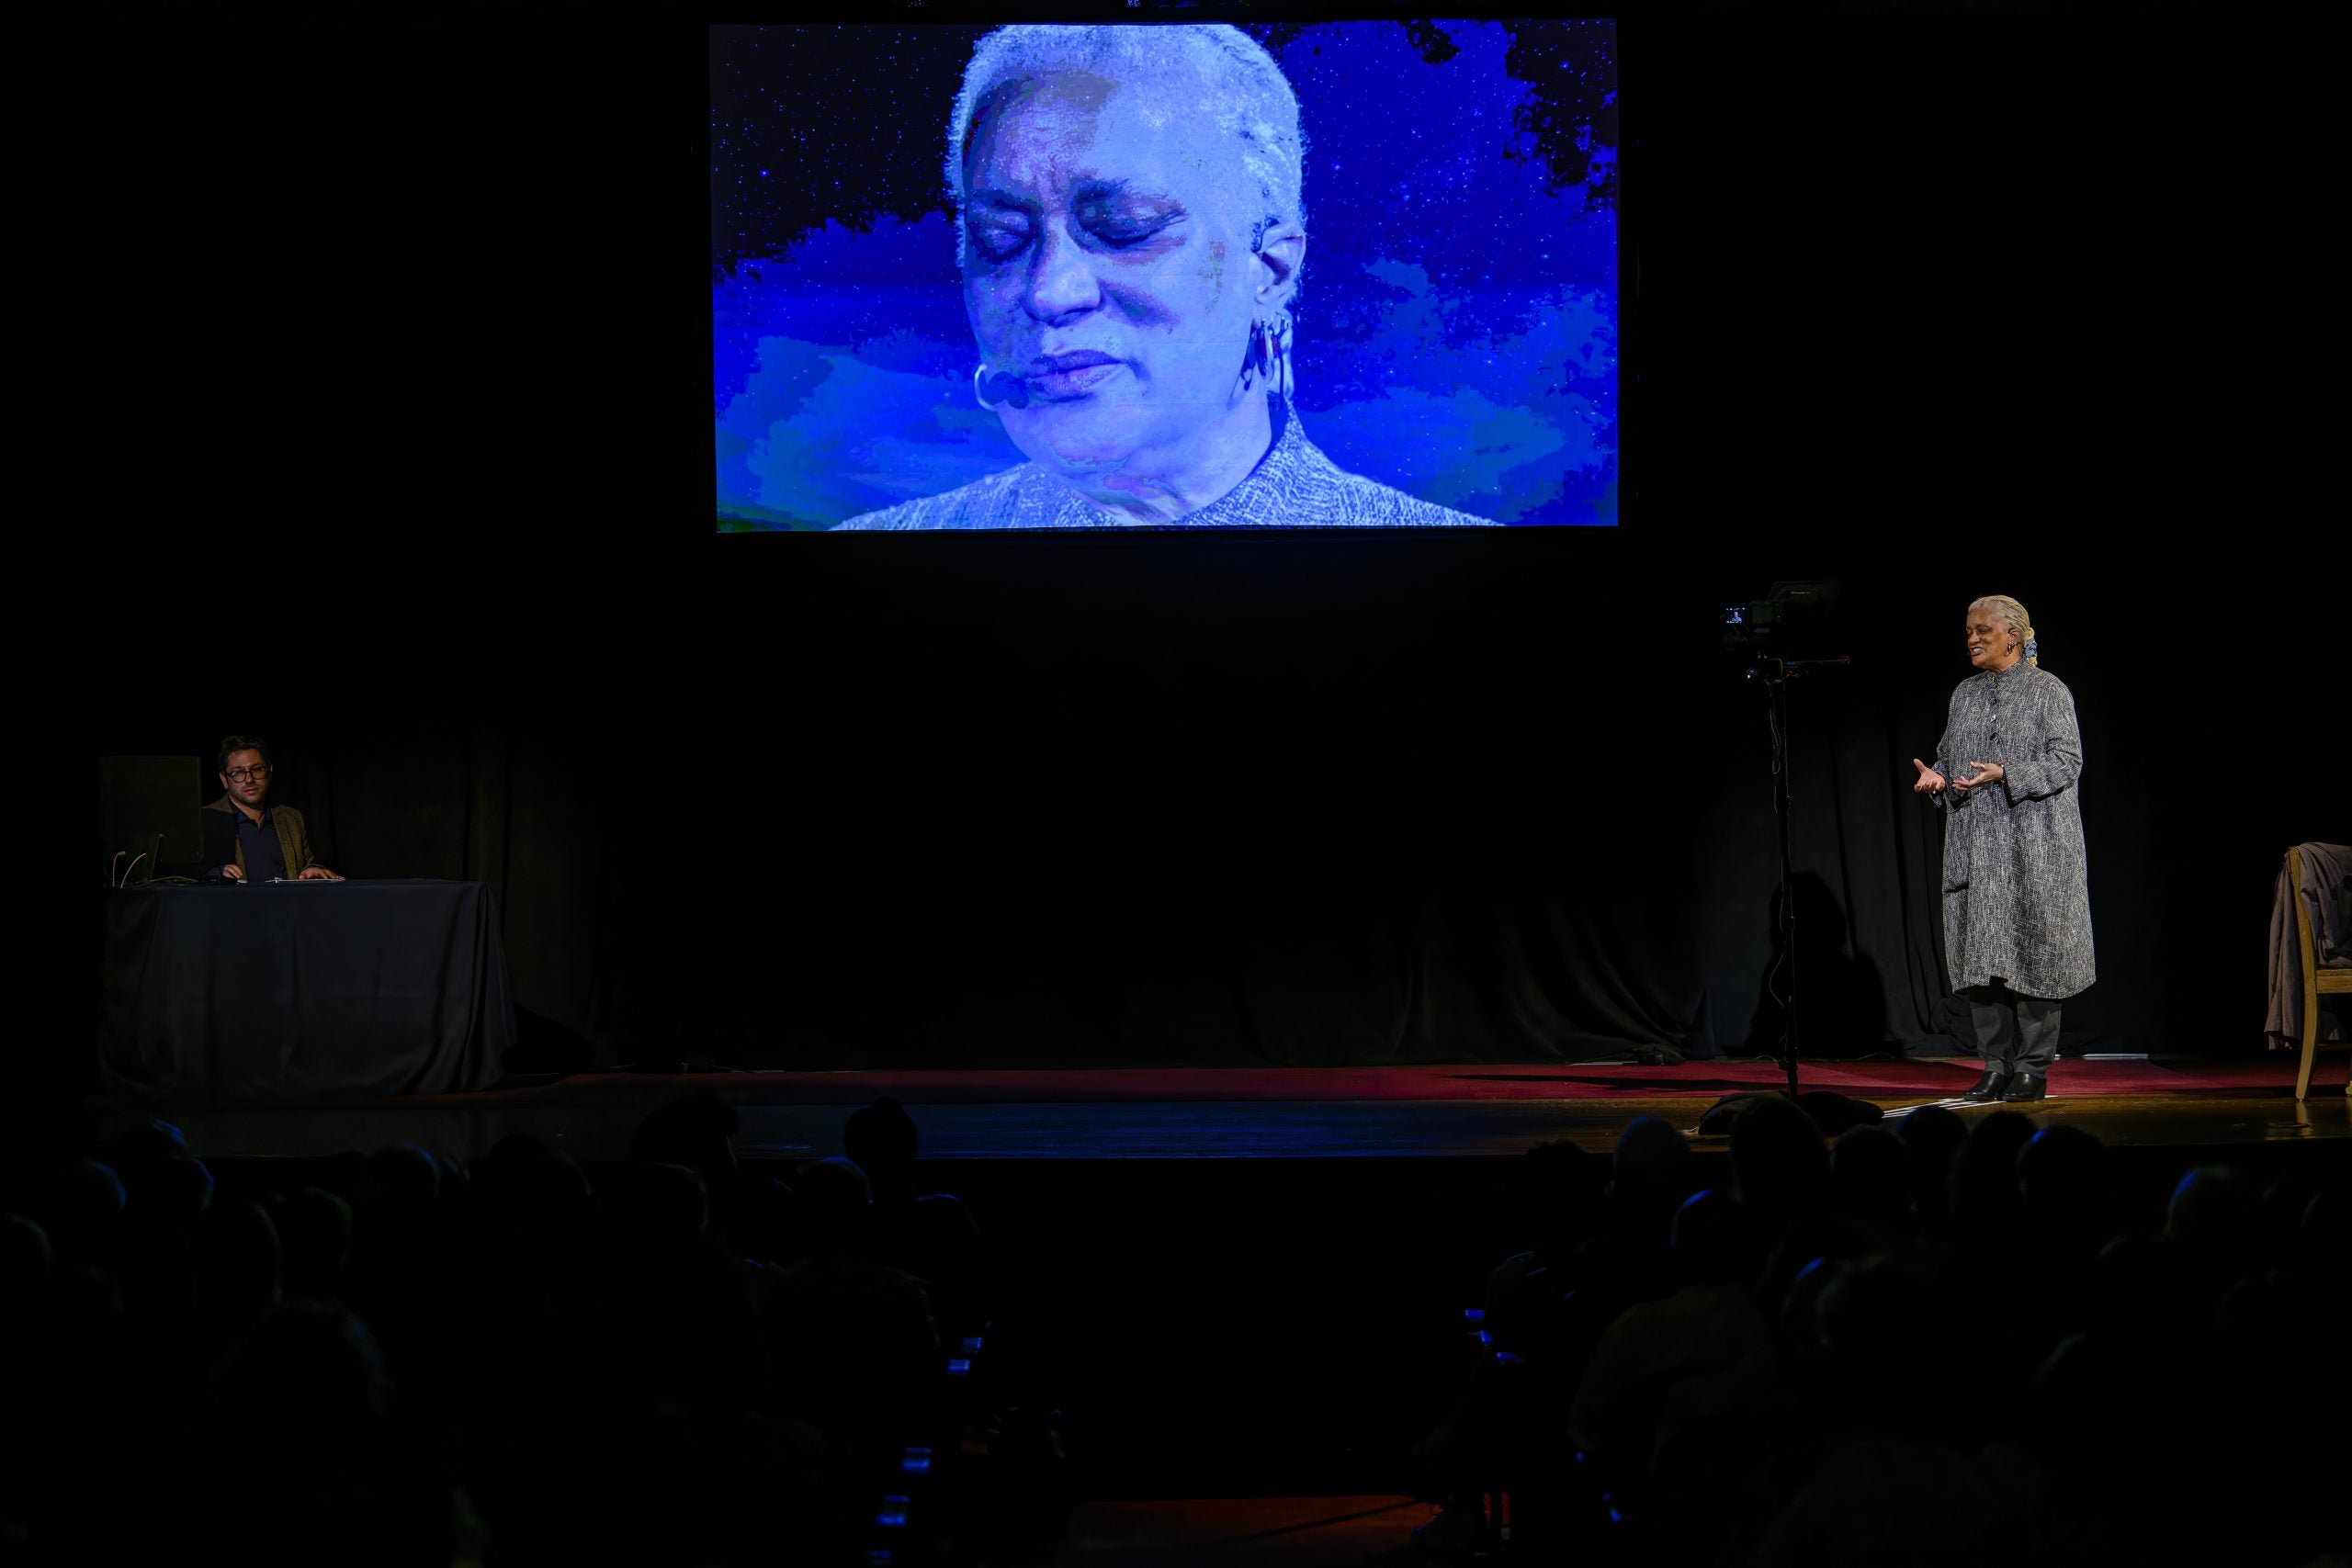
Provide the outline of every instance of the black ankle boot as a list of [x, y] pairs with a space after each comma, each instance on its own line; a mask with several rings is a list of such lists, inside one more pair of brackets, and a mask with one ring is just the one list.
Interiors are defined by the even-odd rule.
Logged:
[[2008, 1085], [1999, 1097], [2004, 1103], [2014, 1103], [2043, 1100], [2046, 1096], [2046, 1075], [2020, 1069], [2015, 1073]]
[[1984, 1103], [1992, 1101], [2002, 1098], [2010, 1082], [2010, 1074], [2004, 1068], [1988, 1066], [1977, 1083], [1960, 1097], [1962, 1100], [1972, 1103]]

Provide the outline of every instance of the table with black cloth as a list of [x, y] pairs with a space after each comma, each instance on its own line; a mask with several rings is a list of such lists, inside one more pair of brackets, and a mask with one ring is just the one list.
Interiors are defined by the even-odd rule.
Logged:
[[109, 1078], [164, 1094], [215, 1099], [420, 1094], [485, 1089], [496, 1081], [515, 1027], [491, 891], [479, 882], [399, 880], [137, 886], [109, 892], [106, 905], [101, 1054]]

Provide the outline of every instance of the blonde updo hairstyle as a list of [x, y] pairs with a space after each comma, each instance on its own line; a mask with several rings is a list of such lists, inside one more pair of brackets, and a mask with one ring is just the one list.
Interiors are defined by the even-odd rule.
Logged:
[[1977, 598], [1968, 605], [1969, 612], [1988, 608], [1995, 611], [2000, 623], [2012, 632], [2017, 638], [2026, 664], [2038, 669], [2036, 636], [2027, 609], [2015, 597], [1996, 594]]

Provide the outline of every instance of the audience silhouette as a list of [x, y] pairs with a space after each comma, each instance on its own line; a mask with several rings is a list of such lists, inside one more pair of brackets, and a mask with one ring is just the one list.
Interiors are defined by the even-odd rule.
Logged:
[[[1529, 1368], [1514, 1376], [1484, 1347], [1453, 1410], [1416, 1451], [1441, 1511], [1414, 1536], [1427, 1555], [1604, 1562], [1853, 1564], [2337, 1562], [2343, 1530], [2334, 1501], [2346, 1455], [2340, 1422], [2318, 1432], [2297, 1414], [2335, 1359], [2349, 1258], [2343, 1193], [2284, 1176], [2267, 1188], [2231, 1165], [2200, 1166], [2153, 1194], [2089, 1133], [2001, 1111], [1968, 1120], [1935, 1105], [1825, 1138], [1793, 1100], [1758, 1097], [1730, 1126], [1731, 1190], [1705, 1189], [1668, 1208], [1678, 1163], [1654, 1128], [1632, 1125], [1618, 1145], [1600, 1234], [1562, 1266], [1572, 1304], [1584, 1291], [1609, 1295], [1600, 1313], [1498, 1314], [1491, 1287], [1485, 1323], [1496, 1343], [1522, 1347]], [[1518, 1285], [1544, 1277], [1538, 1248], [1497, 1270]], [[1554, 1218], [1521, 1221], [1529, 1235], [1574, 1224], [1580, 1207], [1565, 1195]], [[1521, 1187], [1557, 1156], [1540, 1147], [1527, 1156]], [[1574, 1369], [1561, 1381], [1532, 1374], [1551, 1363]]]
[[[991, 1339], [1001, 1267], [967, 1203], [926, 1188], [914, 1118], [888, 1098], [848, 1116], [840, 1156], [779, 1172], [737, 1161], [734, 1111], [707, 1092], [661, 1106], [638, 1129], [628, 1167], [593, 1174], [540, 1139], [509, 1136], [473, 1168], [413, 1145], [388, 1147], [277, 1190], [266, 1168], [211, 1168], [160, 1122], [46, 1173], [0, 1226], [0, 1373], [28, 1445], [0, 1473], [0, 1538], [20, 1561], [145, 1560], [192, 1553], [269, 1563], [831, 1563], [997, 1562], [1008, 1518], [1050, 1534], [1062, 1495], [992, 1450], [1021, 1431], [1057, 1454], [1054, 1420], [969, 1376]], [[2064, 1122], [1926, 1108], [1826, 1138], [1796, 1101], [1760, 1096], [1731, 1124], [1727, 1182], [1708, 1185], [1686, 1136], [1656, 1116], [1629, 1122], [1606, 1161], [1564, 1142], [1532, 1148], [1495, 1195], [1519, 1240], [1486, 1279], [1459, 1395], [1415, 1455], [1442, 1509], [1414, 1538], [1427, 1554], [1608, 1562], [2304, 1564], [2340, 1542], [2341, 1433], [2309, 1434], [2307, 1397], [2333, 1361], [2352, 1255], [2344, 1192], [2288, 1163], [2265, 1180], [2226, 1162], [2199, 1165], [2176, 1179]]]

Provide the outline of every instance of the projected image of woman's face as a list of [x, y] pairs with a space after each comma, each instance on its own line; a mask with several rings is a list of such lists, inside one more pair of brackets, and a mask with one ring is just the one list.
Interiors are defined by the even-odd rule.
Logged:
[[1182, 468], [1227, 420], [1264, 409], [1246, 410], [1238, 383], [1253, 318], [1278, 304], [1283, 280], [1251, 248], [1251, 223], [1264, 217], [1231, 139], [1204, 131], [1174, 95], [1155, 86], [1075, 73], [1005, 83], [978, 106], [966, 155], [965, 306], [985, 366], [1023, 378], [1028, 402], [999, 409], [1012, 440], [1032, 459], [1101, 488], [1145, 490]]
[[[1617, 523], [1618, 337], [1615, 23], [1591, 18], [1220, 24], [714, 26], [711, 31], [711, 354], [718, 525], [720, 531], [1408, 527]], [[1299, 301], [1311, 211], [1317, 281]]]

